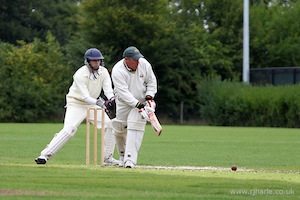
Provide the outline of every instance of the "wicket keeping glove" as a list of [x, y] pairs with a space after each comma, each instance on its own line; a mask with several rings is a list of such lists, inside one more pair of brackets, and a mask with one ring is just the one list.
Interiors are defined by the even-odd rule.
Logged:
[[105, 107], [105, 111], [110, 119], [112, 119], [116, 117], [116, 108], [115, 97], [112, 97], [112, 98], [104, 102]]

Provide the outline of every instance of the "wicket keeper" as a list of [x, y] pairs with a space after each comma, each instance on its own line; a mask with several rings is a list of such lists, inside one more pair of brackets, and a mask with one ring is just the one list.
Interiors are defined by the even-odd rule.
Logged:
[[[93, 106], [98, 106], [107, 108], [106, 110], [105, 123], [105, 127], [99, 127], [101, 128], [105, 128], [104, 164], [109, 165], [118, 165], [119, 161], [113, 158], [113, 154], [116, 142], [111, 123], [111, 118], [115, 117], [114, 111], [110, 109], [114, 103], [114, 97], [111, 79], [107, 69], [102, 65], [104, 64], [103, 60], [104, 58], [101, 52], [95, 48], [91, 48], [86, 51], [84, 55], [84, 65], [76, 71], [73, 77], [73, 82], [66, 97], [66, 110], [63, 129], [54, 135], [53, 139], [50, 142], [41, 152], [40, 156], [35, 159], [36, 164], [45, 164], [51, 158], [75, 135], [77, 128], [87, 116], [87, 108]], [[104, 94], [109, 100], [104, 102], [99, 97], [103, 88]], [[98, 112], [98, 120], [102, 119], [102, 112]], [[101, 122], [98, 121], [97, 127], [101, 126]]]

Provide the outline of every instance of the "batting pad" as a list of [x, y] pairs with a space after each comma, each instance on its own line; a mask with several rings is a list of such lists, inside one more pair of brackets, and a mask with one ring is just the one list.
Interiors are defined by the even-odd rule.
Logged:
[[118, 133], [122, 134], [126, 132], [126, 128], [127, 126], [126, 122], [119, 120], [115, 118], [115, 119], [112, 120], [112, 123], [113, 131], [114, 129], [116, 136]]
[[128, 120], [127, 122], [128, 126], [127, 128], [132, 130], [136, 130], [143, 131], [144, 133], [145, 129], [146, 121], [139, 112], [139, 110], [137, 109], [132, 109], [129, 114], [128, 116]]
[[42, 156], [46, 156], [49, 159], [59, 151], [76, 133], [77, 129], [76, 127], [66, 127], [63, 129], [58, 133], [56, 133], [54, 137], [44, 150], [41, 153]]
[[110, 158], [108, 157], [113, 156], [114, 150], [116, 143], [116, 139], [114, 134], [113, 133], [113, 129], [111, 128], [107, 128], [105, 129], [104, 144], [105, 142], [104, 147], [104, 158]]

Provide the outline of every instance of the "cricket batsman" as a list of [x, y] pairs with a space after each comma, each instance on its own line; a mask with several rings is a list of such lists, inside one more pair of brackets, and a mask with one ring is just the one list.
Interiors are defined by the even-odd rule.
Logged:
[[116, 118], [112, 120], [112, 125], [115, 132], [118, 151], [120, 158], [120, 166], [127, 168], [134, 168], [137, 163], [138, 153], [141, 145], [145, 130], [146, 120], [140, 112], [144, 109], [149, 109], [154, 112], [156, 104], [155, 106], [154, 98], [157, 91], [157, 81], [151, 65], [144, 57], [136, 47], [130, 46], [124, 50], [122, 59], [115, 64], [112, 70], [112, 78], [114, 86], [114, 90], [116, 97]]
[[[91, 48], [86, 51], [84, 55], [84, 65], [76, 71], [73, 77], [73, 82], [66, 97], [66, 110], [63, 129], [54, 135], [53, 139], [50, 142], [41, 152], [40, 156], [35, 159], [36, 164], [45, 164], [51, 158], [75, 135], [77, 128], [87, 116], [87, 108], [95, 106], [99, 106], [105, 109], [106, 113], [105, 118], [105, 127], [101, 127], [102, 112], [97, 112], [98, 116], [97, 128], [105, 128], [104, 164], [109, 165], [118, 165], [120, 161], [113, 159], [113, 154], [115, 146], [115, 138], [112, 127], [111, 119], [115, 117], [115, 103], [111, 79], [107, 69], [102, 65], [104, 64], [103, 60], [104, 58], [101, 52], [95, 48]], [[106, 101], [99, 97], [103, 88], [104, 94], [108, 100]]]

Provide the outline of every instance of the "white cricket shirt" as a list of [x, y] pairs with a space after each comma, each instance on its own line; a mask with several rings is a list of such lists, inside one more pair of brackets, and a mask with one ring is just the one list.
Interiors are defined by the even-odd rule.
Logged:
[[154, 97], [157, 92], [157, 81], [153, 71], [150, 63], [144, 58], [140, 58], [138, 67], [136, 71], [132, 72], [128, 71], [124, 65], [124, 58], [115, 64], [112, 70], [112, 78], [114, 86], [114, 92], [117, 97], [119, 101], [123, 102], [130, 106], [135, 107], [138, 102], [144, 102], [146, 95], [150, 95], [150, 96]]
[[99, 96], [103, 88], [105, 96], [109, 99], [115, 95], [113, 93], [111, 79], [107, 69], [101, 66], [99, 67], [98, 72], [99, 75], [95, 74], [96, 78], [94, 76], [89, 70], [89, 68], [85, 65], [83, 66], [77, 70], [73, 76], [73, 82], [69, 90], [68, 94], [66, 95], [67, 105], [70, 104], [78, 104], [85, 105], [90, 104], [85, 101], [87, 99], [93, 98], [94, 99], [94, 103], [96, 103], [96, 100]]

